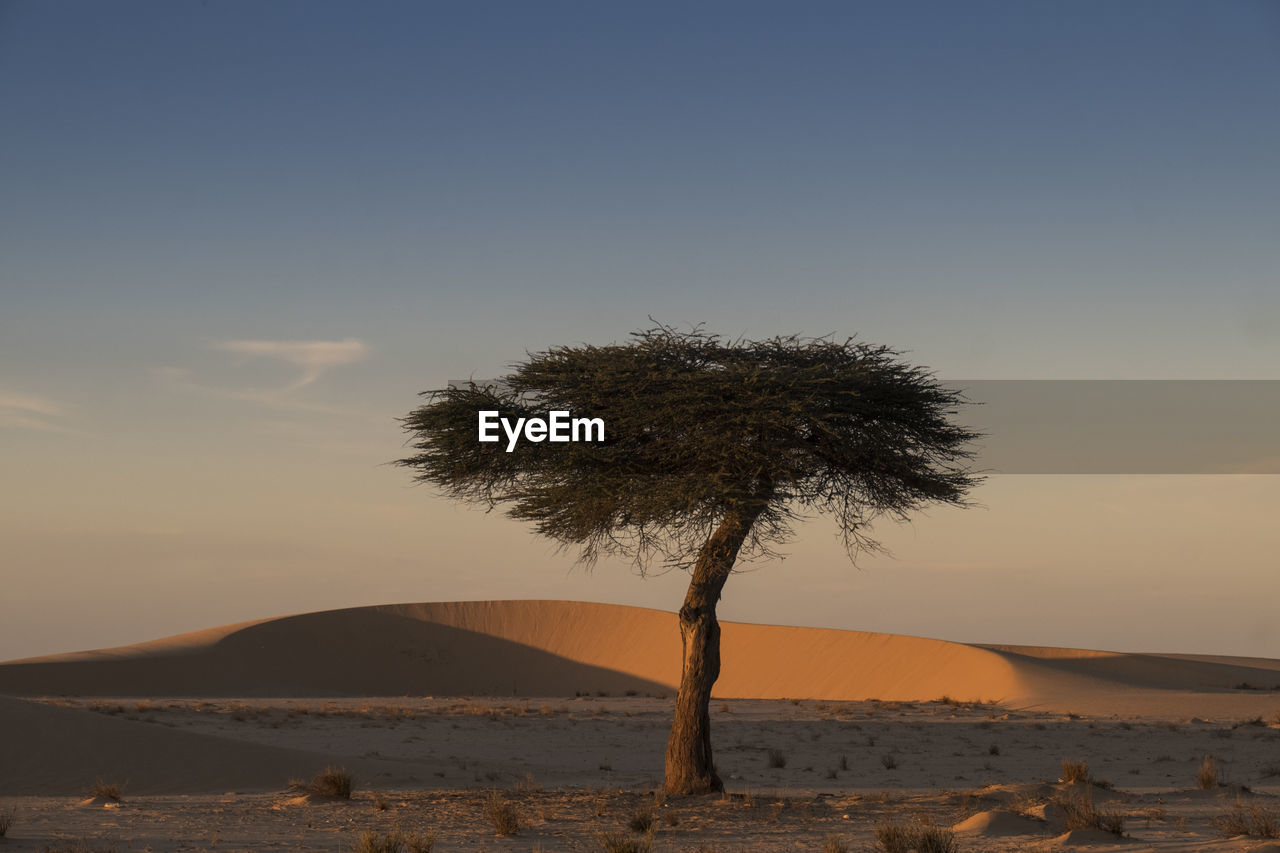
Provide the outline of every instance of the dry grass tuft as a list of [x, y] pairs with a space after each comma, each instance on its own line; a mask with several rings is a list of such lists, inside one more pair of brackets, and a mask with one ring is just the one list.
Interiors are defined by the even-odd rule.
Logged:
[[1071, 784], [1088, 784], [1091, 780], [1091, 774], [1087, 762], [1083, 760], [1079, 761], [1067, 760], [1063, 759], [1061, 767], [1061, 781]]
[[1024, 817], [1036, 818], [1035, 810], [1046, 801], [1031, 794], [1016, 793], [1011, 796], [1005, 807], [1014, 814]]
[[1091, 788], [1084, 788], [1056, 799], [1057, 803], [1063, 808], [1066, 829], [1097, 829], [1118, 836], [1123, 836], [1123, 816], [1117, 813], [1100, 810], [1095, 806]]
[[821, 848], [821, 853], [849, 853], [849, 847], [840, 837], [833, 835], [825, 839]]
[[310, 781], [294, 780], [290, 781], [290, 788], [303, 793], [315, 796], [350, 800], [353, 789], [353, 776], [341, 767], [330, 766], [316, 774]]
[[641, 808], [628, 820], [628, 828], [637, 833], [648, 833], [653, 829], [656, 819], [654, 812], [650, 809], [646, 808]]
[[787, 764], [787, 757], [785, 751], [778, 749], [769, 749], [768, 752], [767, 766], [770, 768], [776, 768], [778, 769], [785, 768]]
[[952, 831], [935, 825], [925, 818], [916, 818], [911, 821], [903, 824], [891, 822], [877, 826], [875, 830], [876, 839], [881, 849], [887, 853], [957, 853], [958, 848]]
[[1212, 825], [1228, 837], [1246, 835], [1272, 839], [1280, 837], [1280, 813], [1256, 805], [1248, 807], [1238, 799], [1231, 810], [1211, 819]]
[[0, 811], [0, 838], [4, 838], [13, 824], [15, 817], [15, 812], [11, 810]]
[[601, 833], [595, 837], [602, 850], [608, 853], [649, 853], [652, 849], [652, 837], [647, 835], [638, 838], [621, 833]]
[[87, 796], [91, 798], [102, 799], [113, 801], [121, 801], [123, 794], [123, 788], [120, 784], [99, 779], [87, 790]]
[[543, 791], [543, 787], [538, 783], [531, 772], [526, 772], [522, 778], [515, 783], [515, 791], [522, 793], [538, 793]]
[[1211, 755], [1205, 755], [1197, 772], [1196, 779], [1197, 787], [1202, 790], [1210, 790], [1219, 786], [1221, 782], [1220, 772], [1216, 758]]
[[372, 832], [366, 832], [362, 834], [355, 848], [355, 853], [431, 853], [435, 843], [435, 834], [422, 835], [415, 833], [394, 831], [382, 835]]
[[505, 836], [515, 834], [519, 828], [519, 814], [514, 804], [496, 791], [492, 791], [486, 799], [484, 807], [485, 814], [499, 836]]

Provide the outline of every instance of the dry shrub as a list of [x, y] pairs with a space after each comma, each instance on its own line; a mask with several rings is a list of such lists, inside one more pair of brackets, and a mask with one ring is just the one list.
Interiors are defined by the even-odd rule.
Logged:
[[1205, 755], [1197, 772], [1196, 779], [1197, 787], [1202, 790], [1210, 790], [1219, 786], [1220, 782], [1220, 772], [1216, 758], [1211, 755]]
[[1019, 793], [1014, 793], [1004, 807], [1014, 814], [1024, 817], [1032, 818], [1036, 817], [1035, 810], [1044, 803], [1044, 800], [1029, 794]]
[[881, 849], [887, 853], [954, 853], [958, 850], [953, 831], [935, 825], [925, 818], [915, 818], [909, 822], [900, 824], [894, 821], [877, 826], [875, 830], [876, 839]]
[[0, 838], [4, 838], [7, 832], [13, 824], [15, 817], [14, 811], [10, 810], [0, 811]]
[[1212, 825], [1228, 837], [1247, 835], [1273, 839], [1280, 838], [1280, 814], [1257, 805], [1247, 806], [1237, 799], [1232, 810], [1216, 817], [1211, 820]]
[[103, 779], [99, 779], [90, 786], [87, 792], [87, 796], [98, 799], [103, 799], [113, 801], [121, 801], [123, 793], [123, 786], [117, 783], [104, 781]]
[[310, 781], [294, 780], [290, 782], [290, 787], [298, 791], [315, 796], [350, 800], [353, 789], [353, 776], [342, 767], [330, 766], [316, 774]]
[[648, 833], [653, 829], [655, 822], [655, 815], [653, 811], [647, 808], [641, 808], [628, 820], [628, 826], [634, 833]]
[[1123, 836], [1123, 816], [1118, 813], [1100, 810], [1095, 805], [1091, 789], [1084, 788], [1059, 798], [1057, 802], [1063, 809], [1066, 829], [1097, 829], [1118, 836]]
[[652, 837], [647, 835], [639, 837], [630, 836], [622, 833], [600, 833], [596, 838], [602, 850], [608, 853], [649, 853], [652, 849]]
[[1062, 781], [1071, 784], [1088, 784], [1091, 780], [1091, 775], [1087, 762], [1083, 761], [1063, 760], [1061, 765]]
[[786, 767], [787, 761], [786, 753], [782, 750], [778, 749], [768, 749], [768, 767], [781, 769]]
[[430, 833], [425, 835], [396, 831], [382, 835], [372, 832], [366, 832], [361, 835], [355, 849], [355, 853], [431, 853], [435, 842], [435, 835]]
[[499, 836], [505, 836], [515, 834], [519, 828], [519, 815], [516, 806], [496, 791], [492, 791], [486, 799], [484, 807], [485, 814]]
[[1145, 821], [1146, 828], [1150, 828], [1152, 821], [1166, 822], [1168, 819], [1168, 814], [1166, 809], [1162, 807], [1153, 807], [1141, 811], [1134, 816], [1143, 818]]

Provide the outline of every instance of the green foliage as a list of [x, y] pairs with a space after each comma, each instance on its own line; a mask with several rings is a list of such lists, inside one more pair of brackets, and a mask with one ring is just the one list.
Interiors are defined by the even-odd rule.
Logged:
[[[499, 383], [448, 388], [426, 393], [427, 402], [403, 419], [415, 454], [396, 462], [454, 498], [505, 507], [512, 517], [531, 522], [539, 532], [567, 546], [578, 546], [587, 564], [604, 554], [628, 555], [644, 566], [655, 556], [685, 566], [726, 519], [749, 527], [743, 557], [772, 553], [769, 546], [788, 540], [793, 521], [816, 512], [832, 514], [843, 532], [850, 555], [878, 547], [865, 529], [879, 515], [901, 518], [930, 501], [958, 504], [978, 479], [964, 466], [972, 455], [965, 446], [977, 435], [949, 422], [963, 396], [938, 384], [929, 372], [900, 362], [898, 352], [857, 342], [783, 336], [760, 341], [726, 340], [698, 329], [685, 332], [660, 326], [636, 333], [623, 345], [560, 347], [532, 355]], [[568, 410], [575, 416], [604, 419], [604, 442], [521, 442], [509, 453], [505, 443], [478, 442], [478, 411], [497, 410], [503, 418], [540, 417], [553, 410]]]

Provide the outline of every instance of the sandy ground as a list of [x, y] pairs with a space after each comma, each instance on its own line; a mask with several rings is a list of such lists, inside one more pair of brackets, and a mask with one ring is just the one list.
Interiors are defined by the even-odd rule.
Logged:
[[[266, 789], [199, 793], [135, 793], [126, 778], [103, 778], [124, 786], [122, 801], [84, 800], [93, 779], [85, 779], [83, 792], [64, 796], [10, 796], [0, 799], [0, 810], [14, 814], [4, 850], [355, 850], [363, 833], [409, 832], [436, 838], [435, 850], [601, 850], [601, 833], [617, 833], [661, 851], [711, 851], [876, 849], [876, 826], [921, 820], [956, 828], [960, 850], [1007, 851], [1047, 849], [1280, 850], [1261, 836], [1232, 838], [1214, 824], [1238, 807], [1280, 820], [1280, 719], [1247, 717], [1118, 717], [1049, 713], [959, 702], [839, 702], [804, 700], [722, 700], [712, 705], [718, 766], [731, 793], [723, 797], [661, 799], [662, 752], [671, 709], [669, 698], [592, 696], [561, 699], [116, 699], [53, 698], [35, 702], [49, 713], [91, 717], [117, 729], [213, 736], [210, 741], [310, 757], [316, 770], [326, 762], [343, 763], [356, 777], [351, 801], [300, 796], [283, 777]], [[1125, 839], [1066, 828], [1050, 802], [1087, 791], [1100, 809], [1124, 817]], [[520, 828], [511, 836], [498, 836], [484, 809], [492, 791], [500, 791], [518, 813]], [[1064, 759], [1085, 761], [1101, 786], [1059, 784]], [[1206, 754], [1217, 759], [1223, 785], [1197, 790], [1197, 773]], [[653, 813], [651, 833], [636, 833], [627, 826], [638, 813]], [[189, 788], [208, 787], [195, 777]]]
[[[1280, 851], [1280, 759], [1280, 660], [981, 645], [875, 633], [724, 623], [723, 668], [712, 706], [714, 747], [728, 796], [664, 799], [657, 796], [681, 655], [675, 615], [654, 610], [562, 601], [490, 601], [388, 605], [311, 613], [216, 628], [125, 647], [0, 664], [0, 851], [361, 850], [444, 850], [791, 851], [908, 850], [887, 844], [886, 826], [954, 835], [959, 851], [1076, 849]], [[331, 766], [341, 766], [355, 778], [352, 798], [319, 798], [290, 786]], [[492, 799], [515, 816], [517, 831], [501, 835], [487, 812]], [[1087, 764], [1089, 780], [1068, 781], [1064, 760]], [[122, 788], [123, 799], [87, 795], [97, 782]], [[365, 845], [399, 831], [419, 845]], [[1197, 782], [1207, 755], [1214, 765], [1202, 789]]]

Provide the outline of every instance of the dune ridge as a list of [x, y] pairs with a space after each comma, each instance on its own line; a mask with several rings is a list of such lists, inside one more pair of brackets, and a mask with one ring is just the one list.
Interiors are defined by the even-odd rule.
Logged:
[[[680, 679], [680, 634], [675, 614], [653, 609], [573, 601], [529, 600], [393, 604], [308, 613], [213, 628], [123, 647], [27, 659], [0, 664], [0, 693], [13, 695], [208, 696], [500, 695], [559, 696], [582, 692], [669, 694]], [[1222, 693], [1244, 683], [1268, 689], [1280, 680], [1280, 662], [1267, 659], [1140, 654], [1014, 646], [985, 646], [882, 633], [723, 622], [722, 627], [722, 672], [714, 694], [719, 698], [790, 698], [907, 701], [947, 697], [1041, 707], [1108, 701], [1137, 692]]]

